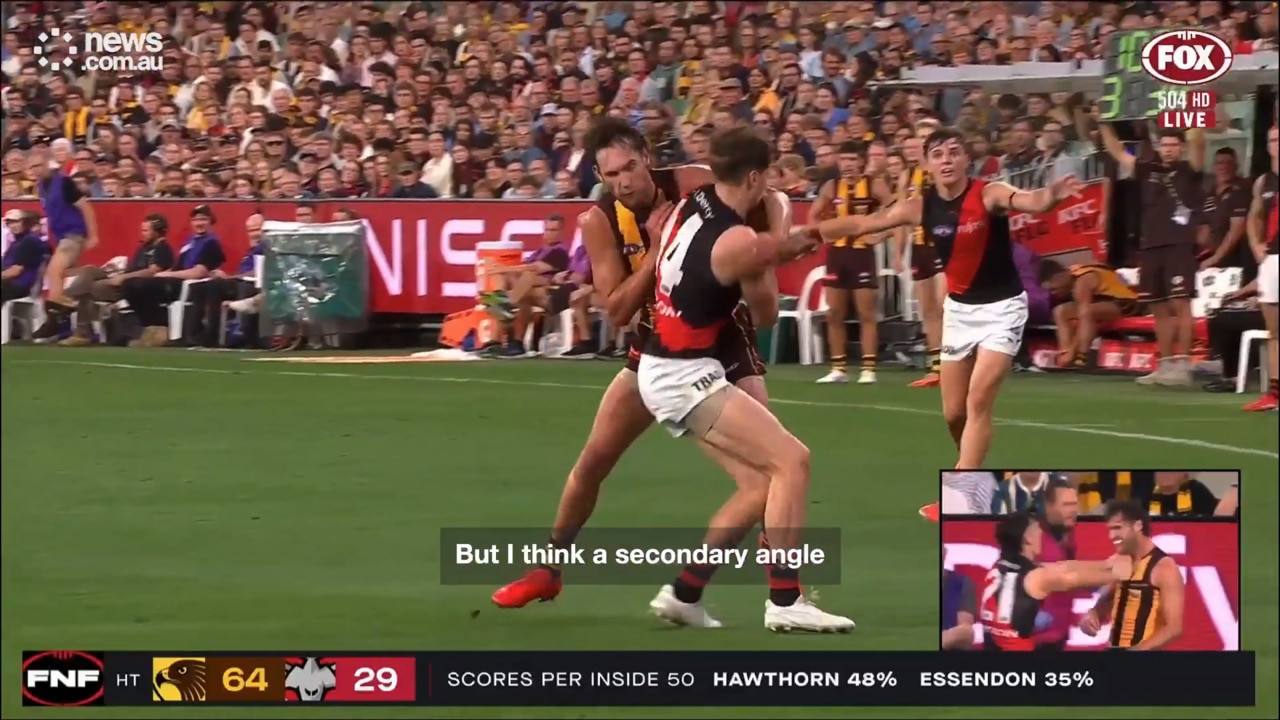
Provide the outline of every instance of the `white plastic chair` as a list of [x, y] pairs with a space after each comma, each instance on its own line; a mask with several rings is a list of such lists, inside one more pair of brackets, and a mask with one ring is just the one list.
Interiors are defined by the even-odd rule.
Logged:
[[[259, 254], [254, 256], [254, 264], [252, 275], [244, 279], [251, 280], [256, 290], [262, 291], [263, 283], [262, 278], [265, 259], [264, 255]], [[224, 303], [220, 307], [219, 338], [218, 343], [220, 347], [225, 347], [226, 343], [227, 329], [227, 324], [229, 319], [230, 311]]]
[[1255, 341], [1260, 343], [1259, 352], [1259, 367], [1260, 387], [1265, 389], [1269, 381], [1268, 372], [1267, 341], [1270, 335], [1264, 330], [1249, 330], [1242, 335], [1236, 377], [1236, 393], [1241, 394], [1245, 392], [1249, 358], [1252, 346]]
[[207, 278], [183, 280], [178, 300], [168, 305], [168, 332], [169, 340], [176, 340], [181, 339], [184, 325], [185, 310], [190, 301], [189, 297], [191, 286], [208, 282], [211, 278]]
[[[22, 321], [24, 329], [21, 338], [25, 340], [31, 339], [35, 329], [45, 322], [46, 315], [43, 297], [43, 281], [36, 281], [33, 285], [31, 292], [27, 297], [13, 299], [4, 303], [0, 308], [0, 345], [9, 344], [11, 337], [11, 329], [13, 318], [12, 312], [15, 305], [26, 307], [29, 311], [29, 317]], [[42, 279], [44, 270], [42, 266], [37, 277]]]
[[[795, 310], [779, 311], [779, 319], [790, 318], [795, 320], [797, 328], [797, 337], [800, 365], [810, 365], [820, 361], [823, 336], [817, 326], [827, 313], [825, 293], [820, 293], [817, 307], [813, 309], [809, 307], [814, 289], [826, 275], [825, 265], [819, 265], [811, 270], [803, 282]], [[770, 355], [770, 362], [775, 364], [780, 340], [780, 327], [775, 327], [771, 342]]]

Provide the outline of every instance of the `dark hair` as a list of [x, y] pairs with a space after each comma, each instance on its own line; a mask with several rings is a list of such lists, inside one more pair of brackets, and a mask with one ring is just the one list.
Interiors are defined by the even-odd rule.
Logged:
[[772, 149], [769, 143], [753, 129], [745, 127], [733, 127], [712, 136], [710, 150], [711, 157], [710, 164], [711, 170], [717, 181], [735, 184], [741, 184], [752, 171], [762, 173], [767, 172], [772, 160]]
[[954, 128], [946, 127], [941, 127], [930, 134], [926, 140], [924, 150], [927, 155], [934, 148], [953, 140], [959, 141], [964, 146], [964, 139], [962, 133]]
[[1038, 282], [1042, 284], [1052, 279], [1062, 273], [1068, 272], [1067, 268], [1057, 261], [1049, 259], [1042, 259], [1038, 272]]
[[559, 214], [552, 214], [546, 218], [545, 222], [555, 222], [559, 223], [563, 228], [564, 222], [564, 217]]
[[1050, 479], [1046, 485], [1043, 495], [1044, 503], [1053, 503], [1058, 493], [1065, 490], [1071, 490], [1075, 489], [1071, 483], [1060, 477], [1056, 477]]
[[628, 149], [638, 153], [647, 153], [647, 143], [642, 133], [631, 125], [628, 120], [609, 116], [602, 116], [594, 120], [585, 137], [585, 148], [592, 157], [604, 148], [613, 147]]
[[1215, 156], [1225, 156], [1229, 157], [1233, 160], [1237, 160], [1238, 158], [1237, 154], [1234, 148], [1228, 147], [1222, 147], [1216, 151]]
[[1034, 523], [1034, 519], [1028, 512], [1017, 512], [1005, 516], [997, 524], [995, 531], [995, 538], [1002, 558], [1013, 558], [1020, 557], [1023, 553], [1022, 549], [1025, 535], [1029, 527]]
[[1104, 518], [1109, 521], [1117, 516], [1125, 522], [1142, 522], [1142, 531], [1144, 535], [1151, 536], [1151, 523], [1147, 509], [1137, 501], [1131, 500], [1114, 500], [1107, 503], [1103, 512]]
[[159, 236], [166, 236], [168, 229], [168, 220], [162, 215], [157, 213], [153, 213], [146, 216], [146, 220], [154, 232]]
[[845, 140], [839, 147], [838, 154], [852, 154], [861, 155], [865, 152], [866, 148], [865, 144], [856, 140]]
[[1158, 133], [1158, 139], [1171, 138], [1178, 140], [1180, 142], [1186, 142], [1186, 134], [1183, 130], [1175, 128], [1161, 128]]

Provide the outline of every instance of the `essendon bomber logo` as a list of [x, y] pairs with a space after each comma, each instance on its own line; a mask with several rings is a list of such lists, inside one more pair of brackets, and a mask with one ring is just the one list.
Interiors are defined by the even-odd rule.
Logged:
[[71, 706], [100, 705], [104, 704], [105, 682], [105, 667], [102, 653], [79, 651], [24, 651], [22, 671], [23, 706]]
[[1157, 35], [1144, 46], [1142, 52], [1142, 65], [1144, 70], [1156, 80], [1170, 85], [1189, 86], [1204, 84], [1219, 79], [1230, 70], [1234, 59], [1234, 54], [1229, 44], [1217, 36], [1203, 30], [1176, 30]]

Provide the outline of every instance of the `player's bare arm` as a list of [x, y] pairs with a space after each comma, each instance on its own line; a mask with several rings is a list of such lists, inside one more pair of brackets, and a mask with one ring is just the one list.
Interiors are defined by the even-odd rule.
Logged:
[[[758, 328], [770, 328], [777, 322], [779, 288], [775, 268], [769, 267], [759, 278], [749, 278], [741, 283], [743, 298], [752, 314], [753, 321]], [[792, 210], [790, 200], [782, 193], [769, 190], [764, 199], [767, 221], [767, 231], [773, 238], [786, 238], [790, 228]], [[786, 253], [785, 257], [780, 255], [779, 262], [786, 262], [812, 251], [789, 244], [780, 249], [779, 253]]]
[[1202, 172], [1206, 169], [1207, 147], [1207, 142], [1205, 134], [1202, 130], [1196, 129], [1187, 130], [1186, 137], [1188, 149], [1188, 163], [1195, 172]]
[[612, 231], [602, 210], [594, 207], [579, 215], [579, 223], [583, 233], [583, 242], [591, 262], [593, 274], [593, 282], [613, 327], [626, 327], [653, 291], [656, 252], [648, 253], [641, 268], [629, 276], [622, 256], [617, 250]]
[[1112, 126], [1103, 122], [1100, 126], [1100, 133], [1104, 149], [1117, 164], [1122, 171], [1127, 174], [1132, 174], [1136, 164], [1136, 158], [1127, 152]]
[[1056, 179], [1049, 185], [1034, 191], [1020, 190], [1006, 183], [1000, 182], [990, 183], [983, 187], [984, 195], [983, 200], [989, 210], [1006, 212], [1015, 211], [1037, 214], [1050, 211], [1062, 202], [1083, 190], [1083, 183], [1072, 175], [1067, 175]]
[[836, 181], [828, 180], [821, 187], [810, 208], [809, 223], [814, 224], [833, 215]]
[[975, 619], [972, 613], [959, 610], [956, 617], [956, 625], [942, 632], [941, 647], [945, 650], [957, 650], [968, 649], [972, 647], [975, 639]]
[[1129, 649], [1137, 651], [1162, 650], [1182, 635], [1185, 598], [1185, 586], [1175, 561], [1167, 557], [1161, 559], [1152, 572], [1152, 582], [1159, 591], [1161, 621], [1157, 630], [1137, 645]]
[[895, 203], [889, 207], [870, 215], [850, 215], [820, 222], [816, 227], [817, 232], [825, 241], [833, 241], [842, 237], [855, 236], [862, 238], [869, 246], [883, 241], [886, 237], [885, 232], [898, 227], [920, 224], [922, 211], [922, 201], [919, 197], [905, 201]]
[[1246, 233], [1251, 251], [1260, 264], [1265, 258], [1266, 250], [1265, 232], [1267, 208], [1263, 197], [1265, 176], [1260, 176], [1254, 182], [1251, 203], [1246, 220]]
[[1091, 637], [1096, 636], [1102, 626], [1110, 620], [1110, 610], [1116, 587], [1115, 583], [1111, 583], [1103, 590], [1095, 604], [1081, 620], [1080, 629], [1087, 635]]
[[1124, 577], [1128, 577], [1132, 569], [1132, 562], [1127, 556], [1117, 555], [1105, 561], [1065, 561], [1045, 564], [1027, 573], [1024, 580], [1024, 588], [1028, 595], [1035, 599], [1043, 599], [1056, 592], [1065, 592], [1083, 588], [1104, 586]]
[[[905, 264], [907, 247], [910, 241], [910, 228], [904, 226], [894, 229], [891, 239], [891, 257], [895, 259], [895, 270], [900, 272]], [[894, 202], [903, 202], [910, 198], [911, 194], [910, 182], [911, 170], [902, 170], [897, 185], [899, 191], [893, 199]]]

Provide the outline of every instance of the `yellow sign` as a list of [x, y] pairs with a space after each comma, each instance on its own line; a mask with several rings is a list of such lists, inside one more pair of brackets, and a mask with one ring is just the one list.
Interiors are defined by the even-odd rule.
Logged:
[[206, 660], [202, 657], [154, 657], [152, 663], [153, 679], [152, 677], [153, 702], [204, 702], [206, 698]]

